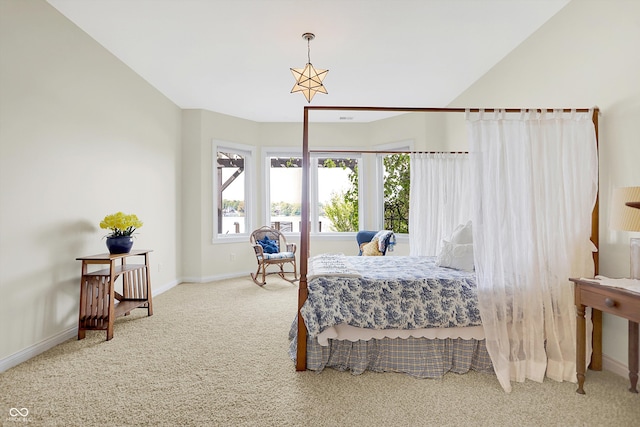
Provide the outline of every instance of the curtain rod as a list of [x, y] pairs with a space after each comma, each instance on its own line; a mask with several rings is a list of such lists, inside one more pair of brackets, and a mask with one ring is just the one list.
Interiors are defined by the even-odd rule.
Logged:
[[599, 112], [599, 107], [585, 108], [460, 108], [456, 107], [450, 108], [425, 107], [421, 108], [417, 107], [370, 107], [348, 106], [304, 106], [304, 110], [335, 110], [358, 111], [380, 111], [413, 112], [472, 112], [478, 112], [482, 111], [487, 112], [504, 111], [510, 113], [515, 113], [523, 111], [521, 110], [550, 111], [559, 110], [563, 112], [588, 112], [592, 111]]
[[465, 151], [410, 151], [400, 150], [396, 151], [374, 150], [308, 150], [309, 153], [328, 153], [326, 154], [333, 153], [360, 154], [470, 154]]

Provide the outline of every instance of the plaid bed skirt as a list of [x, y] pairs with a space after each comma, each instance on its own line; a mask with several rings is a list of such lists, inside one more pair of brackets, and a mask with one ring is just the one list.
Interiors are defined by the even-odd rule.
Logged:
[[[358, 375], [367, 370], [378, 372], [402, 372], [418, 378], [439, 378], [448, 372], [462, 374], [471, 370], [489, 373], [494, 373], [492, 363], [485, 345], [485, 340], [443, 339], [410, 338], [404, 339], [392, 339], [388, 338], [354, 342], [348, 341], [330, 340], [329, 346], [320, 346], [315, 338], [307, 338], [307, 369], [319, 372], [328, 367]], [[293, 340], [289, 353], [295, 362], [295, 340]]]

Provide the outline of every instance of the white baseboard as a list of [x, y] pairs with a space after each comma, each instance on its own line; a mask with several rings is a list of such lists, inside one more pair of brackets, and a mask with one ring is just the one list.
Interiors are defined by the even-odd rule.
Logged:
[[603, 369], [628, 379], [629, 370], [627, 365], [612, 358], [603, 354], [602, 359], [603, 365]]
[[[75, 327], [69, 328], [28, 347], [0, 360], [0, 373], [5, 371], [38, 355], [72, 338], [77, 337], [78, 329], [76, 325]], [[153, 290], [152, 295], [154, 297], [174, 287], [181, 282], [177, 280], [160, 287]]]
[[52, 336], [40, 342], [30, 346], [1, 360], [0, 361], [0, 372], [3, 372], [40, 354], [47, 350], [72, 338], [77, 336], [77, 325]]
[[186, 283], [206, 283], [221, 280], [241, 277], [245, 276], [250, 277], [250, 274], [256, 271], [250, 271], [220, 275], [209, 276], [203, 277], [183, 277], [181, 282]]
[[159, 288], [154, 288], [152, 291], [152, 296], [154, 297], [163, 293], [178, 285], [182, 281], [178, 280], [174, 280], [174, 281], [168, 283]]

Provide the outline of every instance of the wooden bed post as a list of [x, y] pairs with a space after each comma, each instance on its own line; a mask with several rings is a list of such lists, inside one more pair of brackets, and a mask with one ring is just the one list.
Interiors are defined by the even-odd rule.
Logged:
[[301, 314], [301, 309], [305, 302], [308, 296], [307, 283], [307, 271], [309, 252], [309, 208], [310, 210], [308, 187], [309, 179], [310, 157], [308, 142], [308, 109], [304, 106], [303, 135], [303, 153], [302, 176], [302, 202], [300, 244], [300, 276], [298, 294], [298, 327], [297, 340], [296, 371], [302, 371], [306, 370], [306, 357], [307, 335], [306, 326], [303, 318]]
[[[592, 370], [601, 371], [603, 363], [602, 358], [602, 311], [592, 308], [591, 316], [592, 326], [592, 353], [589, 368]], [[591, 239], [595, 246], [599, 249], [599, 180], [596, 201], [592, 213], [592, 226]], [[599, 161], [599, 147], [598, 124], [599, 109], [596, 107], [593, 111], [592, 119], [594, 126], [598, 159]], [[593, 252], [594, 268], [594, 275], [599, 274], [599, 252]]]

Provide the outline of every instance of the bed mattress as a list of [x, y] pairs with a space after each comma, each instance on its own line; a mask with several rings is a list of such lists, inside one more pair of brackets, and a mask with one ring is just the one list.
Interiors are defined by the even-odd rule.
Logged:
[[[325, 337], [340, 339], [337, 334], [347, 326], [377, 330], [412, 330], [436, 328], [463, 328], [481, 325], [478, 303], [475, 273], [436, 266], [436, 257], [419, 257], [397, 256], [371, 257], [332, 255], [323, 255], [309, 259], [308, 297], [301, 310], [309, 336], [313, 338], [319, 337], [326, 330]], [[483, 335], [475, 335], [475, 339], [482, 339]], [[387, 335], [394, 338], [400, 335]]]

